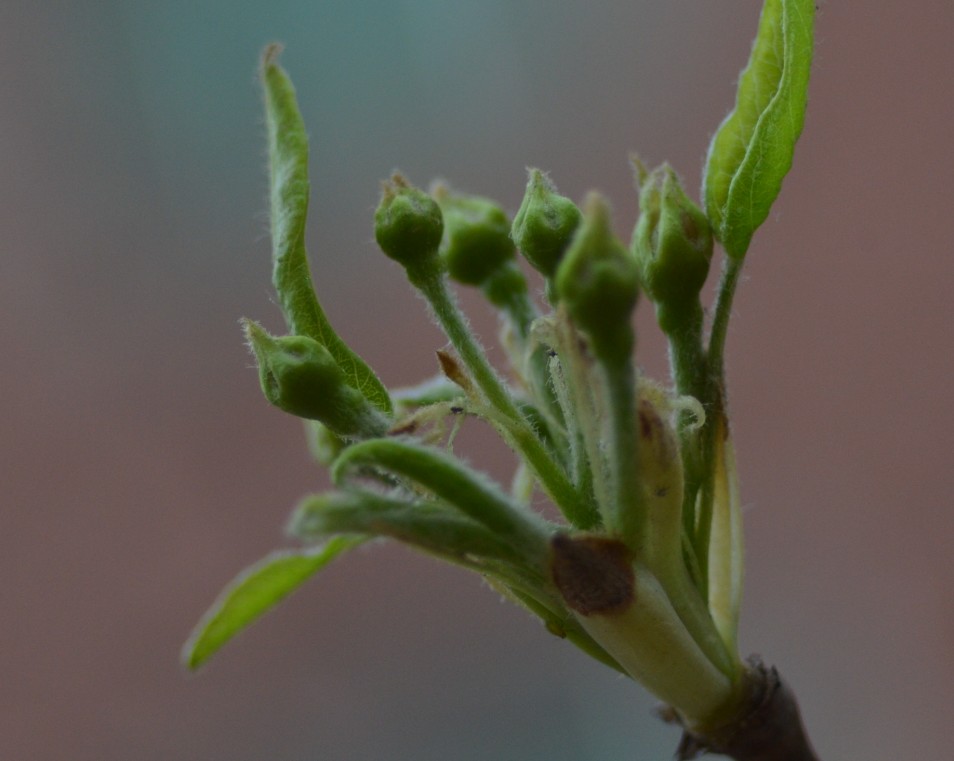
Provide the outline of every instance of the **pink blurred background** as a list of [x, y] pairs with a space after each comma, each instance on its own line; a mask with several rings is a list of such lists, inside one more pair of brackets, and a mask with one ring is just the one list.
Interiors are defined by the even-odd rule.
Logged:
[[[398, 165], [420, 184], [438, 176], [517, 208], [528, 164], [543, 167], [573, 198], [599, 187], [614, 201], [619, 234], [628, 240], [636, 205], [626, 156], [635, 148], [651, 163], [669, 159], [695, 188], [707, 139], [729, 107], [756, 25], [759, 2], [373, 2], [30, 3], [7, 0], [0, 7], [0, 391], [0, 760], [432, 759], [663, 759], [674, 749], [678, 733], [651, 717], [652, 698], [560, 641], [470, 576], [394, 546], [380, 546], [347, 557], [191, 678], [178, 665], [178, 649], [198, 617], [232, 574], [285, 541], [280, 529], [298, 497], [327, 486], [326, 474], [309, 462], [297, 421], [267, 407], [236, 326], [243, 314], [282, 327], [270, 292], [261, 119], [254, 71], [261, 46], [282, 40], [313, 142], [310, 250], [322, 300], [341, 333], [394, 386], [429, 375], [442, 340], [398, 271], [373, 249], [370, 222], [379, 180]], [[949, 758], [954, 682], [953, 470], [952, 335], [951, 177], [954, 169], [950, 2], [822, 4], [806, 131], [775, 211], [755, 238], [729, 339], [731, 397], [747, 513], [747, 583], [742, 644], [780, 667], [795, 687], [823, 759]], [[665, 372], [664, 347], [642, 307], [639, 361], [653, 375]], [[472, 458], [506, 477], [506, 458], [476, 450]], [[478, 309], [474, 324], [491, 343], [494, 321]], [[487, 439], [474, 429], [463, 438], [481, 449]]]

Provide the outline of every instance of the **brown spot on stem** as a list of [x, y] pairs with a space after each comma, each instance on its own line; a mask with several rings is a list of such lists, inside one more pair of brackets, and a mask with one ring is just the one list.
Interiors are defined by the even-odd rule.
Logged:
[[571, 537], [565, 534], [558, 534], [551, 541], [551, 577], [569, 608], [584, 616], [622, 612], [634, 602], [634, 579], [631, 554], [626, 545], [617, 540], [604, 537]]
[[277, 60], [283, 51], [283, 44], [276, 42], [272, 42], [266, 46], [262, 54], [262, 59], [261, 63], [263, 71], [266, 68], [277, 64]]

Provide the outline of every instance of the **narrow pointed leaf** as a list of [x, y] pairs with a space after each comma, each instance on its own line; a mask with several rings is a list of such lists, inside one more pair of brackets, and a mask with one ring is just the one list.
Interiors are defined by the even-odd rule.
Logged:
[[747, 67], [741, 74], [735, 108], [722, 123], [709, 147], [703, 193], [706, 208], [714, 233], [730, 256], [737, 259], [744, 257], [754, 232], [764, 221], [781, 188], [782, 180], [790, 169], [795, 145], [803, 127], [813, 46], [814, 0], [767, 0], [763, 8], [758, 31]]
[[274, 552], [244, 571], [225, 588], [211, 608], [207, 611], [183, 648], [182, 660], [189, 669], [196, 670], [227, 642], [297, 589], [314, 574], [344, 552], [364, 540], [353, 537], [338, 537], [319, 548]]
[[264, 84], [270, 175], [271, 225], [273, 265], [273, 280], [290, 331], [295, 334], [309, 336], [326, 347], [344, 372], [350, 383], [382, 411], [391, 413], [391, 402], [386, 389], [374, 373], [355, 352], [350, 349], [332, 328], [316, 296], [307, 260], [304, 238], [309, 192], [309, 182], [307, 174], [308, 140], [292, 83], [276, 60], [280, 49], [271, 45], [264, 53], [261, 76]]
[[731, 439], [718, 435], [715, 456], [715, 489], [708, 561], [708, 587], [709, 606], [714, 623], [730, 653], [736, 651], [743, 582], [743, 537], [741, 507], [734, 449]]

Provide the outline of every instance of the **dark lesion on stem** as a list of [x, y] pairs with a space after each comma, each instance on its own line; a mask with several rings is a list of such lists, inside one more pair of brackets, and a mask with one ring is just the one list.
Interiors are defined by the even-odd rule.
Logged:
[[[713, 728], [685, 728], [675, 756], [678, 761], [689, 761], [707, 753], [721, 754], [737, 761], [819, 761], [803, 725], [795, 696], [774, 667], [766, 667], [758, 656], [751, 656], [747, 661], [746, 680], [750, 688], [742, 712], [734, 718]], [[664, 719], [672, 723], [683, 724], [677, 714], [668, 708], [660, 712]]]
[[634, 600], [634, 576], [630, 550], [620, 541], [606, 537], [596, 536], [582, 536], [572, 537], [562, 533], [554, 536], [551, 541], [552, 552], [550, 574], [568, 607], [584, 616], [598, 614], [605, 615], [626, 610]]

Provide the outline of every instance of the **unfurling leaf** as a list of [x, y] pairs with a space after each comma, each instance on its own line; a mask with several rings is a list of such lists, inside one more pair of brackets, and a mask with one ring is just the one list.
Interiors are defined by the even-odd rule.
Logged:
[[814, 0], [767, 0], [763, 9], [756, 38], [747, 67], [741, 74], [735, 108], [723, 122], [710, 144], [704, 181], [703, 198], [714, 233], [730, 257], [740, 259], [744, 257], [754, 232], [765, 220], [791, 166], [795, 144], [803, 128], [813, 45]]
[[308, 168], [308, 140], [291, 81], [276, 61], [280, 48], [274, 45], [266, 49], [263, 58], [261, 76], [264, 84], [270, 180], [270, 209], [273, 268], [273, 280], [288, 327], [292, 333], [307, 336], [319, 342], [329, 351], [344, 373], [349, 383], [384, 413], [391, 413], [391, 403], [387, 390], [371, 369], [334, 331], [316, 297], [307, 260], [304, 238], [309, 193]]

